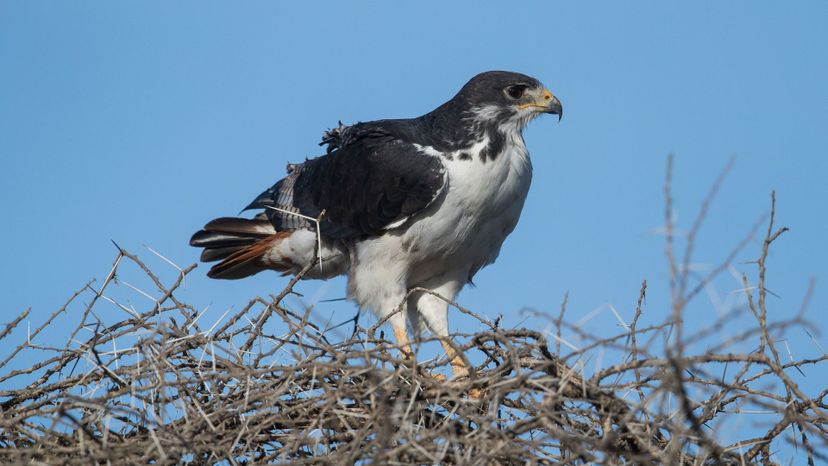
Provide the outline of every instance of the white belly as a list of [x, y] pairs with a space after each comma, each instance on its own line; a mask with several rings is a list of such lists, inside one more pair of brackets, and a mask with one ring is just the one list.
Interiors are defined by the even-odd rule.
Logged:
[[509, 137], [503, 151], [493, 160], [480, 161], [479, 150], [486, 146], [486, 141], [476, 144], [470, 153], [472, 160], [462, 160], [458, 157], [444, 161], [447, 170], [448, 184], [442, 198], [422, 213], [397, 229], [375, 240], [366, 241], [359, 249], [371, 256], [392, 254], [403, 256], [391, 258], [396, 263], [407, 264], [406, 270], [400, 270], [408, 287], [418, 286], [434, 277], [449, 276], [462, 281], [470, 280], [479, 269], [495, 261], [505, 239], [516, 226], [531, 183], [531, 163], [521, 137], [518, 133], [515, 137]]

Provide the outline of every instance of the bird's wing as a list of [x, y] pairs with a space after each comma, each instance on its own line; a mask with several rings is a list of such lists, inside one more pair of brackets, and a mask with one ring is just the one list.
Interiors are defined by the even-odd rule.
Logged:
[[401, 138], [380, 123], [363, 123], [347, 127], [340, 127], [332, 137], [322, 142], [329, 145], [328, 154], [302, 163], [288, 166], [288, 175], [255, 199], [246, 209], [264, 208], [277, 230], [315, 227], [314, 220], [325, 210], [319, 227], [327, 237], [345, 239], [372, 236], [401, 225], [411, 216], [424, 209], [438, 198], [445, 184], [445, 167], [438, 156], [422, 153], [416, 145]]

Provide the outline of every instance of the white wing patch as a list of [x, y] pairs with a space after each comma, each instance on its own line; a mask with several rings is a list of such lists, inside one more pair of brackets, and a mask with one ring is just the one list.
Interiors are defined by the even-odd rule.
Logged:
[[387, 225], [383, 228], [384, 230], [388, 230], [396, 228], [401, 226], [406, 223], [406, 222], [410, 217], [411, 216], [406, 216], [391, 223]]
[[437, 157], [443, 156], [443, 153], [431, 146], [425, 146], [418, 144], [414, 143], [413, 146], [420, 152], [426, 155]]

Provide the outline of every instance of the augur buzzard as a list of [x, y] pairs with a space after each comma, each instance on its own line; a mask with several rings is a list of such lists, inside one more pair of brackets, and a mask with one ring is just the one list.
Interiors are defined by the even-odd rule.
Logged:
[[[363, 309], [370, 309], [383, 319], [396, 310], [412, 288], [425, 288], [451, 301], [482, 267], [494, 262], [506, 237], [515, 229], [530, 185], [532, 168], [521, 132], [529, 121], [543, 113], [562, 115], [561, 103], [538, 80], [522, 74], [492, 70], [473, 77], [452, 99], [425, 115], [411, 119], [390, 119], [340, 126], [323, 134], [327, 154], [289, 166], [287, 176], [259, 196], [244, 209], [264, 209], [251, 219], [223, 217], [213, 220], [191, 237], [190, 245], [203, 248], [201, 261], [219, 261], [207, 274], [212, 278], [239, 279], [268, 269], [294, 275], [320, 259], [302, 278], [327, 278], [344, 274], [348, 276], [348, 296]], [[465, 364], [448, 341], [447, 302], [430, 293], [410, 293], [405, 313], [397, 312], [388, 319], [402, 350], [412, 356], [405, 317], [415, 332], [426, 328], [441, 338], [456, 377], [466, 374]]]

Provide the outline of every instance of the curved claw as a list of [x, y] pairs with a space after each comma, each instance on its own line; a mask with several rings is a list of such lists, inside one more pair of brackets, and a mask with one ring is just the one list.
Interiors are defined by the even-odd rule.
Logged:
[[483, 389], [471, 388], [468, 393], [469, 399], [476, 400], [481, 400], [483, 397], [484, 393]]

